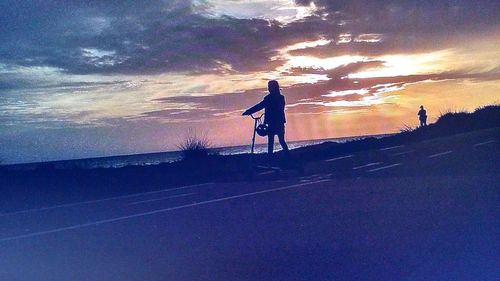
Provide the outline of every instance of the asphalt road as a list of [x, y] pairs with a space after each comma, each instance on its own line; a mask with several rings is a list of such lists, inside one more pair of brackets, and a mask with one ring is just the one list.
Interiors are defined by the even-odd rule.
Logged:
[[494, 130], [484, 133], [437, 140], [406, 146], [391, 147], [328, 159], [311, 165], [309, 175], [299, 178], [259, 182], [209, 183], [21, 211], [4, 210], [0, 215], [0, 280], [295, 280], [499, 280], [498, 167], [498, 135]]

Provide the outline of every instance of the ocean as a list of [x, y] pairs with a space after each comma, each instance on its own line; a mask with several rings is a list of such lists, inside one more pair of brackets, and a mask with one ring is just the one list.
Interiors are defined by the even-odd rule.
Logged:
[[[180, 151], [170, 151], [168, 152], [163, 152], [113, 156], [81, 159], [54, 161], [48, 162], [19, 164], [9, 165], [9, 168], [17, 170], [28, 170], [40, 168], [53, 168], [60, 169], [83, 168], [87, 169], [96, 168], [119, 168], [127, 166], [142, 166], [157, 165], [163, 163], [178, 161], [182, 155]], [[290, 149], [293, 149], [328, 142], [334, 142], [341, 143], [370, 137], [381, 138], [392, 134], [383, 134], [381, 135], [371, 135], [347, 137], [298, 141], [293, 141], [287, 142]], [[209, 149], [214, 153], [221, 155], [233, 155], [246, 153], [250, 153], [251, 145], [236, 146], [215, 148]], [[267, 144], [255, 144], [255, 153], [263, 153], [267, 152]], [[282, 149], [277, 141], [275, 144], [275, 151]]]

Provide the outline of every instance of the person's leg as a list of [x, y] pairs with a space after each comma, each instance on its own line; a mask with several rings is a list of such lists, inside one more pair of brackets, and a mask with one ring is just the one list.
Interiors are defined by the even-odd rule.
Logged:
[[301, 169], [301, 165], [296, 161], [294, 161], [291, 157], [288, 146], [286, 143], [285, 138], [285, 133], [283, 129], [278, 135], [279, 142], [283, 150], [283, 152], [282, 163], [283, 167], [290, 169]]
[[273, 133], [269, 133], [268, 136], [268, 154], [271, 155], [272, 155], [274, 146], [274, 135]]
[[289, 152], [287, 151], [289, 150], [287, 145], [285, 141], [285, 137], [284, 130], [282, 133], [281, 131], [278, 135], [279, 142], [282, 148], [285, 152]]
[[269, 166], [272, 166], [273, 162], [273, 157], [274, 139], [274, 134], [270, 132], [268, 135], [268, 148], [267, 161]]

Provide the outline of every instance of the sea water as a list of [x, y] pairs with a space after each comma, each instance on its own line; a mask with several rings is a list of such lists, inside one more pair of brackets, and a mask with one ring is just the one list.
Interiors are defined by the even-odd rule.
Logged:
[[[174, 162], [181, 159], [182, 153], [178, 151], [171, 151], [167, 152], [163, 152], [139, 154], [80, 159], [56, 161], [40, 163], [32, 163], [11, 165], [11, 168], [24, 170], [36, 169], [42, 166], [46, 167], [62, 169], [75, 168], [119, 168], [127, 166], [140, 166], [157, 165], [163, 163]], [[292, 149], [319, 144], [326, 142], [333, 142], [342, 143], [358, 139], [371, 137], [380, 138], [389, 135], [386, 134], [382, 135], [375, 135], [335, 138], [313, 140], [293, 141], [287, 142], [290, 149]], [[222, 155], [233, 155], [246, 153], [250, 153], [251, 149], [251, 145], [242, 145], [238, 146], [224, 147], [210, 149], [212, 153]], [[267, 152], [267, 143], [255, 144], [254, 153], [263, 153]], [[282, 149], [276, 140], [275, 147], [275, 151]]]

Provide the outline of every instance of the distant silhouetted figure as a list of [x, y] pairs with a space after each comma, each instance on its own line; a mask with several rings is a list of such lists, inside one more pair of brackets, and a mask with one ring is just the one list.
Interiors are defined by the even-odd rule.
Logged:
[[427, 125], [426, 123], [427, 119], [426, 111], [423, 106], [422, 104], [420, 107], [420, 109], [418, 113], [420, 123], [420, 127], [423, 127]]
[[268, 153], [270, 156], [273, 152], [274, 144], [274, 136], [278, 135], [279, 142], [285, 152], [288, 152], [288, 147], [285, 141], [285, 125], [286, 121], [284, 109], [285, 109], [285, 99], [283, 95], [281, 95], [279, 85], [275, 79], [268, 82], [269, 95], [268, 93], [261, 102], [246, 110], [242, 115], [250, 115], [260, 110], [265, 109], [264, 123], [268, 125]]

